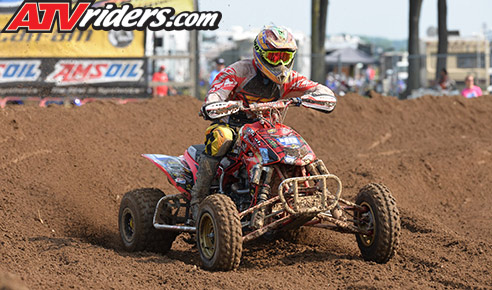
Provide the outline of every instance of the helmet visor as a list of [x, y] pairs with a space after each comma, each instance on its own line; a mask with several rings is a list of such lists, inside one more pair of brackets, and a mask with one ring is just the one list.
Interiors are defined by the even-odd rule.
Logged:
[[295, 53], [296, 52], [288, 51], [267, 51], [259, 50], [262, 55], [265, 61], [274, 66], [276, 66], [280, 64], [287, 65], [293, 60]]

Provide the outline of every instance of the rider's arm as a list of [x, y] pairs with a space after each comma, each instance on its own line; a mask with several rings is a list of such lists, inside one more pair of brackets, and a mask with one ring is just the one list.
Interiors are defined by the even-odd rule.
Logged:
[[242, 86], [247, 79], [249, 79], [255, 75], [255, 70], [252, 64], [252, 59], [245, 59], [236, 62], [232, 64], [223, 70], [219, 72], [219, 73], [213, 82], [207, 96], [205, 100], [205, 104], [207, 103], [221, 101], [226, 101], [230, 100], [234, 98], [235, 92], [238, 88]]
[[316, 82], [310, 80], [304, 76], [301, 75], [295, 71], [292, 72], [292, 77], [291, 81], [286, 84], [284, 93], [283, 98], [287, 98], [298, 97], [305, 95], [327, 95], [336, 98], [332, 90], [325, 86]]
[[[202, 106], [201, 110], [200, 115], [207, 119], [208, 119], [208, 115], [205, 111], [205, 108], [208, 104], [222, 102], [226, 102], [230, 100], [232, 95], [234, 91], [238, 85], [243, 79], [238, 75], [237, 71], [238, 67], [236, 62], [230, 66], [219, 72], [212, 84], [207, 96]], [[227, 120], [222, 120], [225, 122]]]
[[237, 87], [238, 83], [240, 83], [241, 79], [238, 75], [234, 64], [219, 72], [212, 84], [207, 96], [205, 100], [205, 104], [213, 102], [223, 101], [227, 101], [235, 88]]

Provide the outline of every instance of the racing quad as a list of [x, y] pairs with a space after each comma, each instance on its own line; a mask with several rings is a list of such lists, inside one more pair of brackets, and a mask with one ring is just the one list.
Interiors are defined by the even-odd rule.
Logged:
[[210, 270], [230, 270], [239, 267], [244, 243], [262, 236], [293, 235], [302, 226], [318, 227], [336, 231], [355, 234], [362, 256], [365, 260], [386, 263], [395, 253], [399, 244], [400, 220], [395, 200], [387, 187], [377, 183], [371, 183], [361, 188], [354, 203], [342, 198], [342, 183], [337, 176], [329, 172], [322, 160], [318, 159], [309, 145], [297, 132], [282, 123], [289, 106], [300, 106], [328, 113], [333, 109], [336, 100], [331, 96], [305, 96], [294, 98], [245, 106], [235, 101], [212, 103], [202, 109], [210, 119], [219, 119], [248, 113], [251, 121], [240, 126], [235, 143], [229, 153], [221, 160], [209, 194], [200, 204], [197, 221], [193, 221], [190, 205], [190, 191], [194, 184], [198, 167], [197, 159], [204, 151], [204, 145], [192, 145], [179, 157], [157, 154], [143, 154], [165, 173], [170, 183], [177, 189], [178, 193], [166, 196], [161, 190], [153, 188], [136, 189], [125, 194], [121, 201], [119, 213], [119, 229], [124, 248], [129, 251], [140, 251], [145, 250], [167, 253], [178, 234], [185, 232], [191, 233], [195, 238], [203, 268]]

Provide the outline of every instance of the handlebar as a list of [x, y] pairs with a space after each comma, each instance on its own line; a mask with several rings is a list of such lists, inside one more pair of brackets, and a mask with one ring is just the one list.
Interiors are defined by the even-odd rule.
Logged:
[[216, 102], [207, 104], [202, 107], [201, 114], [207, 119], [219, 119], [226, 116], [238, 113], [239, 111], [252, 112], [259, 112], [274, 109], [284, 109], [292, 105], [298, 106], [302, 105], [302, 106], [310, 108], [326, 113], [331, 112], [335, 106], [336, 102], [336, 97], [329, 95], [321, 95], [317, 96], [305, 95], [304, 96], [278, 100], [273, 102], [257, 103], [249, 104], [246, 108], [241, 101], [232, 101]]
[[250, 104], [248, 108], [243, 108], [243, 110], [248, 111], [261, 111], [271, 109], [282, 109], [286, 108], [291, 105], [299, 106], [303, 103], [302, 102], [301, 98], [292, 98], [288, 99], [284, 99], [276, 101], [270, 102], [260, 103], [256, 103]]

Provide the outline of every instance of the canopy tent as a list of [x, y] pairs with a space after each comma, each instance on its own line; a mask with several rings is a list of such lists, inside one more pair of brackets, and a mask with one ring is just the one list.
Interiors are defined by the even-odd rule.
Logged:
[[346, 48], [338, 49], [328, 54], [325, 58], [325, 63], [328, 64], [337, 65], [335, 64], [351, 65], [359, 63], [366, 64], [372, 64], [376, 61], [370, 56], [364, 52], [360, 50], [348, 47]]

